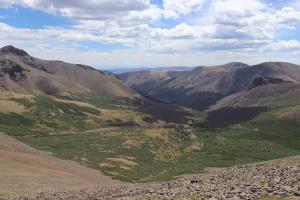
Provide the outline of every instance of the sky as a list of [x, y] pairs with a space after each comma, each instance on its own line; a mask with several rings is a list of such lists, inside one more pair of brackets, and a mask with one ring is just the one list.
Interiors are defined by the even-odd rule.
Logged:
[[101, 69], [124, 67], [189, 66], [217, 65], [236, 61], [254, 64], [270, 61], [282, 61], [300, 64], [300, 0], [0, 0], [0, 46], [11, 45], [25, 50], [33, 56], [40, 58], [54, 60], [62, 60], [67, 62], [85, 64]]

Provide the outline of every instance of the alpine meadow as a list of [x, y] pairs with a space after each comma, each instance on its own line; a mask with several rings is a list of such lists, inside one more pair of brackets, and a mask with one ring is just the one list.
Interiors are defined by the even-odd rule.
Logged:
[[273, 0], [94, 0], [59, 1], [51, 0], [0, 0], [0, 75], [0, 200], [161, 200], [240, 200], [300, 200], [300, 5], [298, 0], [277, 1]]

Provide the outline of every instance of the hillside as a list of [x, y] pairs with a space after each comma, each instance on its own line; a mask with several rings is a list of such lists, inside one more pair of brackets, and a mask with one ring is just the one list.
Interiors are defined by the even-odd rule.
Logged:
[[127, 87], [119, 80], [115, 76], [109, 75], [88, 66], [80, 65], [74, 65], [59, 61], [48, 61], [35, 58], [31, 56], [23, 50], [10, 46], [6, 46], [0, 49], [0, 88], [3, 90], [13, 91], [37, 95], [44, 94], [60, 96], [67, 96], [73, 93], [87, 93], [92, 92], [119, 97], [132, 97], [137, 95], [134, 91]]
[[244, 64], [235, 65], [231, 63], [226, 65], [214, 67], [198, 67], [191, 71], [177, 72], [175, 76], [166, 76], [166, 74], [172, 74], [172, 72], [164, 72], [165, 76], [159, 75], [153, 72], [138, 72], [123, 74], [118, 76], [129, 85], [135, 88], [142, 93], [155, 99], [178, 104], [201, 110], [205, 109], [214, 104], [219, 100], [233, 93], [245, 91], [250, 89], [255, 79], [261, 77], [266, 77], [281, 78], [282, 80], [292, 82], [296, 84], [300, 81], [300, 66], [288, 63], [263, 63], [259, 65], [252, 66], [248, 66]]
[[231, 92], [236, 92], [250, 88], [254, 80], [259, 77], [267, 77], [280, 78], [286, 81], [290, 81], [295, 83], [299, 83], [300, 79], [300, 66], [295, 64], [279, 62], [270, 62], [266, 63], [263, 63], [258, 65], [252, 66], [246, 68], [240, 69], [234, 74], [234, 78], [230, 88]]
[[107, 176], [102, 175], [99, 171], [94, 170], [83, 167], [74, 162], [61, 160], [50, 155], [49, 153], [38, 151], [0, 132], [0, 198], [13, 194], [30, 193], [52, 189], [55, 190], [72, 189], [88, 187], [92, 187], [110, 184], [117, 184], [118, 182]]
[[244, 90], [233, 94], [226, 97], [217, 102], [216, 104], [210, 107], [213, 109], [224, 107], [251, 107], [258, 106], [273, 107], [286, 105], [291, 104], [295, 104], [299, 100], [300, 92], [300, 85], [293, 82], [284, 82], [276, 84], [268, 84], [255, 87], [248, 90]]
[[117, 75], [128, 84], [143, 94], [152, 98], [170, 103], [173, 103], [201, 110], [206, 108], [220, 99], [229, 92], [228, 90], [228, 86], [232, 81], [234, 72], [239, 69], [247, 67], [247, 65], [242, 63], [229, 63], [225, 65], [213, 67], [197, 67], [190, 71], [172, 72], [174, 71], [144, 71], [121, 74]]
[[129, 200], [142, 199], [226, 199], [249, 199], [272, 200], [295, 200], [300, 199], [300, 190], [299, 186], [300, 180], [300, 170], [299, 165], [300, 161], [300, 157], [296, 156], [279, 160], [275, 160], [267, 162], [228, 168], [209, 169], [204, 173], [197, 175], [185, 176], [173, 181], [156, 183], [138, 184], [129, 186], [109, 187], [104, 189], [98, 188], [89, 189], [81, 191], [47, 192], [39, 193], [26, 198], [30, 200], [42, 200], [51, 199], [55, 200], [88, 199], [91, 197], [94, 199], [125, 199]]
[[[36, 149], [49, 152], [53, 155], [62, 159], [74, 161], [84, 166], [98, 170], [114, 178], [127, 181], [145, 181], [159, 179], [159, 174], [169, 168], [177, 158], [189, 152], [199, 149], [200, 144], [181, 123], [187, 121], [189, 113], [176, 106], [170, 106], [146, 99], [117, 79], [115, 75], [106, 75], [99, 71], [86, 66], [69, 64], [57, 61], [46, 61], [31, 57], [25, 51], [8, 46], [1, 49], [1, 66], [0, 121], [0, 131]], [[11, 168], [17, 172], [18, 168]]]

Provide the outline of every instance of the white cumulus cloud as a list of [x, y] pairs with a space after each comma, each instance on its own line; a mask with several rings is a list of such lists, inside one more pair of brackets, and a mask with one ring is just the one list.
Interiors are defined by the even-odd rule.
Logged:
[[206, 0], [163, 0], [164, 15], [168, 18], [177, 18], [181, 16], [182, 15], [187, 15], [202, 8], [203, 5]]
[[[41, 51], [46, 51], [49, 58], [60, 59], [61, 55], [57, 53], [59, 48], [63, 49], [68, 60], [83, 58], [83, 63], [96, 65], [96, 63], [108, 65], [108, 60], [117, 65], [125, 65], [122, 59], [128, 56], [128, 61], [135, 65], [139, 62], [143, 64], [152, 65], [171, 63], [186, 64], [194, 64], [199, 61], [191, 61], [185, 58], [195, 58], [200, 57], [207, 58], [203, 55], [222, 56], [221, 60], [233, 61], [232, 59], [243, 61], [247, 60], [254, 61], [256, 57], [261, 60], [268, 55], [273, 56], [280, 52], [299, 52], [300, 46], [298, 38], [292, 36], [286, 40], [282, 39], [285, 33], [295, 30], [300, 23], [300, 4], [298, 0], [291, 0], [291, 3], [276, 7], [264, 0], [163, 0], [161, 5], [152, 4], [150, 0], [64, 0], [57, 1], [53, 0], [0, 0], [0, 7], [18, 6], [41, 10], [46, 13], [60, 15], [70, 18], [74, 24], [65, 28], [59, 27], [46, 27], [38, 29], [18, 28], [8, 24], [2, 23], [0, 17], [0, 45], [13, 44], [30, 50], [38, 55]], [[83, 47], [85, 41], [100, 46], [104, 44], [117, 44], [128, 48], [122, 51], [102, 52], [106, 50], [100, 52], [88, 51], [83, 55], [79, 49]], [[106, 58], [106, 64], [98, 60], [106, 56], [112, 59], [112, 55], [116, 58], [112, 60]]]

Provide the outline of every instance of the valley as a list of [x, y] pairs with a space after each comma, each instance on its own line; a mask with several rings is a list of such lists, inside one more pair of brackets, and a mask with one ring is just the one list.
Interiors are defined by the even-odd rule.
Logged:
[[[257, 66], [250, 66], [240, 63], [233, 63], [222, 66], [197, 68], [191, 71], [169, 72], [162, 71], [133, 72], [117, 76], [101, 72], [87, 66], [69, 64], [58, 61], [45, 61], [31, 57], [25, 51], [10, 46], [0, 49], [0, 110], [0, 131], [15, 139], [40, 151], [46, 152], [59, 159], [71, 161], [96, 171], [114, 179], [118, 182], [139, 183], [158, 181], [169, 181], [184, 175], [201, 173], [210, 168], [221, 168], [300, 155], [300, 109], [300, 88], [297, 77], [300, 67], [295, 65], [282, 63], [268, 63]], [[2, 184], [10, 184], [9, 179]], [[17, 188], [17, 184], [9, 187]]]
[[0, 200], [300, 200], [300, 0], [0, 0]]
[[[106, 174], [121, 180], [138, 182], [161, 180], [167, 180], [186, 173], [197, 173], [208, 167], [221, 167], [272, 159], [299, 154], [299, 133], [300, 128], [296, 120], [288, 119], [281, 119], [279, 113], [284, 111], [278, 110], [264, 112], [250, 121], [242, 122], [233, 122], [234, 125], [224, 127], [221, 121], [222, 128], [217, 124], [211, 124], [207, 128], [205, 125], [211, 122], [205, 122], [205, 113], [193, 111], [186, 117], [194, 121], [187, 133], [175, 127], [170, 123], [157, 122], [153, 125], [142, 120], [147, 118], [147, 114], [141, 113], [131, 108], [100, 108], [88, 103], [81, 103], [63, 100], [56, 100], [50, 97], [41, 96], [30, 99], [15, 99], [11, 101], [25, 107], [26, 112], [21, 114], [13, 113], [1, 113], [1, 131], [13, 136], [19, 140], [40, 150], [51, 152], [61, 158], [75, 161], [85, 166], [100, 170]], [[220, 121], [211, 117], [207, 117], [214, 123]], [[224, 116], [228, 123], [231, 113]], [[18, 127], [14, 125], [17, 121]], [[130, 162], [129, 166], [126, 161]]]

